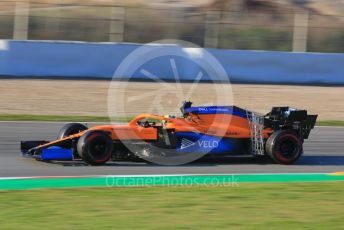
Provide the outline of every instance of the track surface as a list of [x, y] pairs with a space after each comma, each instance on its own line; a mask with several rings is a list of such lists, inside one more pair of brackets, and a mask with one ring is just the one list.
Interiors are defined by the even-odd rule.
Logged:
[[312, 132], [309, 140], [306, 140], [304, 147], [304, 154], [295, 165], [291, 165], [287, 166], [274, 164], [267, 160], [251, 158], [252, 157], [235, 158], [231, 157], [227, 158], [207, 160], [200, 160], [196, 162], [181, 166], [157, 166], [144, 163], [122, 162], [111, 162], [104, 166], [93, 167], [77, 163], [66, 163], [56, 164], [41, 162], [31, 159], [24, 158], [20, 156], [20, 140], [39, 140], [43, 139], [50, 140], [55, 139], [59, 129], [63, 126], [63, 123], [56, 123], [14, 122], [0, 122], [0, 177], [31, 176], [53, 176], [76, 175], [121, 175], [172, 174], [220, 174], [243, 173], [290, 173], [305, 172], [307, 173], [344, 171], [344, 128], [340, 127], [317, 127]]

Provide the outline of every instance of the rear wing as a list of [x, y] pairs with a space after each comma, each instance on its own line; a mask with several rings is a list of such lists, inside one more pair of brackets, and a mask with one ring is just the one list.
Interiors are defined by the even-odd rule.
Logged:
[[270, 127], [275, 130], [286, 129], [293, 129], [299, 132], [301, 138], [306, 139], [309, 137], [310, 131], [314, 128], [316, 121], [318, 115], [309, 115], [307, 110], [296, 109], [289, 107], [273, 107], [271, 111], [267, 114], [265, 116], [264, 124], [266, 127]]

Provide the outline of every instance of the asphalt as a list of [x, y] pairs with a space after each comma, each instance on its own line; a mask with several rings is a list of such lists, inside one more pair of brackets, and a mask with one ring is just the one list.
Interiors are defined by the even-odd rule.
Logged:
[[232, 157], [213, 159], [200, 160], [196, 162], [185, 165], [177, 166], [161, 166], [153, 165], [142, 162], [110, 162], [103, 166], [89, 166], [76, 162], [52, 163], [40, 162], [33, 159], [20, 157], [20, 140], [51, 140], [55, 139], [59, 129], [63, 126], [63, 123], [31, 122], [0, 122], [0, 177], [41, 176], [62, 176], [97, 175], [124, 175], [175, 174], [230, 174], [253, 173], [327, 173], [340, 171], [344, 171], [344, 127], [316, 127], [312, 132], [309, 139], [305, 141], [304, 148], [304, 154], [295, 165], [281, 165], [275, 164], [268, 160], [249, 157], [234, 158]]

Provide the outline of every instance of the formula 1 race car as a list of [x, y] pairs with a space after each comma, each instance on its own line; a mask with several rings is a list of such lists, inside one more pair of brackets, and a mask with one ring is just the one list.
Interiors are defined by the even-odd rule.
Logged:
[[260, 115], [254, 112], [234, 106], [208, 106], [192, 107], [192, 102], [184, 102], [181, 108], [182, 116], [178, 117], [170, 116], [161, 116], [149, 114], [141, 114], [132, 119], [128, 124], [108, 125], [100, 125], [89, 128], [79, 123], [69, 123], [62, 127], [56, 141], [21, 141], [21, 150], [23, 155], [45, 161], [79, 159], [91, 165], [101, 165], [111, 159], [118, 160], [138, 158], [149, 159], [156, 156], [168, 158], [168, 154], [175, 156], [187, 156], [194, 153], [224, 155], [241, 155], [268, 156], [277, 163], [284, 164], [292, 164], [303, 154], [303, 143], [308, 137], [316, 122], [317, 115], [308, 115], [306, 110], [295, 109], [288, 107], [273, 107], [271, 111], [265, 115]]

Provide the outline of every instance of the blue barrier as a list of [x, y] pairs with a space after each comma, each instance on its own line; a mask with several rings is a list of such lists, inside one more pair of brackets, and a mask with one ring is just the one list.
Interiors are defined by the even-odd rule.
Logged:
[[[19, 77], [53, 77], [76, 78], [96, 78], [107, 79], [111, 78], [122, 61], [133, 51], [143, 45], [136, 44], [65, 42], [23, 41], [3, 40], [0, 43], [0, 76]], [[232, 82], [277, 83], [310, 84], [344, 84], [344, 54], [302, 53], [234, 50], [205, 49], [210, 53], [221, 63]], [[169, 45], [164, 48], [173, 50], [175, 53], [190, 56], [190, 61], [184, 61], [185, 57], [173, 56], [158, 57], [144, 64], [150, 72], [162, 79], [173, 80], [174, 78], [169, 59], [173, 57], [178, 65], [178, 72], [181, 80], [194, 80], [200, 68], [192, 59], [202, 59], [202, 54], [194, 57], [183, 48]], [[129, 74], [117, 77], [147, 79], [146, 75], [138, 70]], [[210, 80], [210, 76], [206, 75], [200, 80]], [[155, 46], [148, 46], [148, 50]]]

